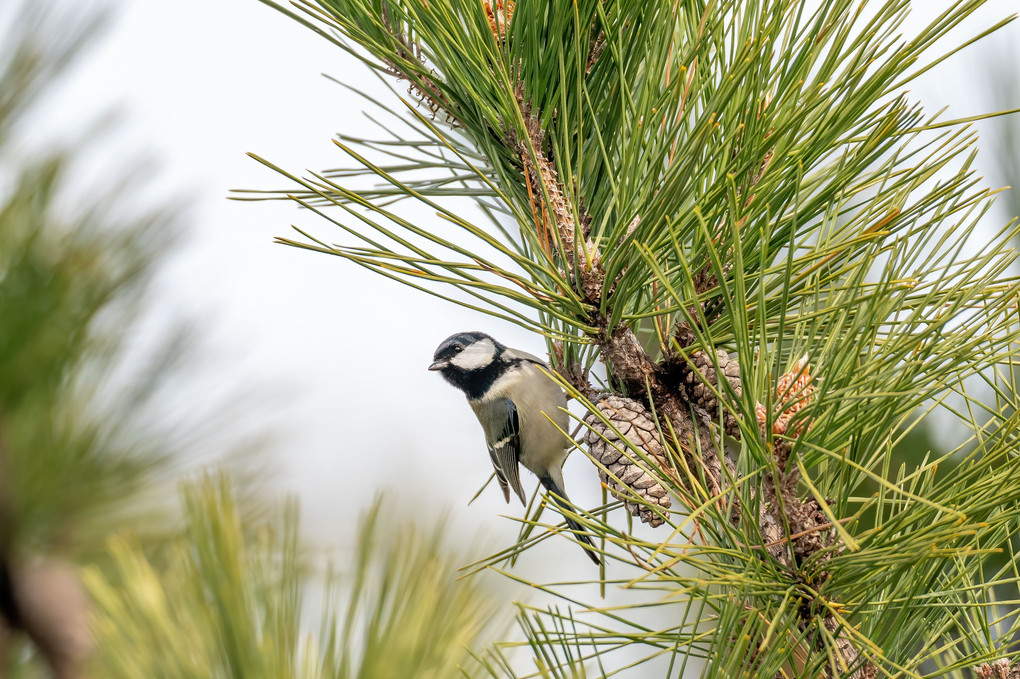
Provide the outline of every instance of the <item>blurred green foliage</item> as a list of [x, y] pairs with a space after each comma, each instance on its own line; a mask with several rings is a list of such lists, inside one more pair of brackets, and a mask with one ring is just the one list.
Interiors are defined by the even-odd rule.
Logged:
[[45, 12], [28, 6], [13, 20], [0, 52], [0, 151], [3, 182], [0, 192], [0, 499], [0, 530], [5, 548], [17, 552], [44, 553], [58, 551], [73, 554], [100, 548], [113, 512], [124, 514], [124, 505], [166, 460], [171, 445], [141, 424], [138, 414], [156, 385], [167, 377], [164, 370], [129, 376], [113, 396], [107, 384], [126, 343], [157, 254], [166, 241], [170, 219], [156, 212], [136, 218], [121, 218], [117, 193], [93, 196], [87, 204], [69, 207], [64, 199], [74, 180], [68, 173], [75, 154], [60, 149], [30, 157], [19, 154], [11, 143], [31, 112], [31, 102], [87, 43], [97, 24], [87, 21], [84, 30], [63, 33], [47, 25]]
[[[999, 198], [999, 206], [1007, 218], [1020, 218], [1020, 114], [1000, 117], [987, 122], [989, 133], [984, 135], [983, 151], [988, 152], [996, 172], [996, 178], [1008, 187]], [[1005, 55], [998, 51], [992, 52], [977, 65], [977, 69], [986, 74], [987, 82], [986, 91], [990, 94], [992, 107], [1003, 110], [1020, 108], [1020, 51], [1015, 44], [1004, 41]]]
[[[329, 574], [318, 586], [306, 584], [298, 548], [296, 504], [292, 503], [270, 521], [249, 522], [239, 510], [226, 475], [186, 484], [182, 492], [187, 520], [185, 534], [168, 546], [169, 558], [163, 568], [151, 562], [136, 543], [118, 538], [111, 543], [115, 567], [108, 572], [91, 567], [85, 577], [97, 605], [95, 628], [100, 653], [95, 670], [96, 677], [188, 679], [243, 677], [361, 679], [395, 678], [444, 679], [470, 672], [475, 665], [471, 651], [501, 629], [497, 603], [476, 579], [456, 581], [456, 557], [447, 552], [441, 529], [425, 536], [409, 522], [394, 526], [380, 499], [358, 520], [359, 536], [348, 567]], [[319, 634], [302, 634], [304, 603], [321, 597], [323, 601]]]
[[80, 660], [89, 651], [86, 599], [72, 564], [103, 560], [109, 533], [129, 526], [153, 540], [161, 513], [159, 484], [164, 483], [175, 441], [143, 415], [161, 386], [166, 384], [180, 346], [172, 341], [158, 347], [139, 370], [124, 370], [124, 355], [145, 300], [146, 284], [173, 228], [168, 213], [130, 214], [118, 190], [94, 191], [84, 200], [71, 194], [81, 177], [72, 167], [81, 150], [68, 147], [26, 151], [18, 142], [30, 134], [34, 105], [96, 34], [101, 22], [79, 15], [76, 22], [57, 21], [47, 9], [24, 2], [0, 25], [0, 571], [6, 604], [0, 622], [0, 675], [13, 678], [44, 676], [44, 663], [57, 679], [77, 677]]
[[83, 536], [85, 525], [110, 506], [120, 504], [168, 453], [136, 428], [133, 418], [141, 404], [98, 407], [99, 393], [131, 325], [127, 297], [137, 295], [152, 256], [142, 245], [147, 224], [126, 231], [102, 232], [98, 220], [91, 215], [64, 225], [51, 213], [62, 183], [64, 159], [58, 156], [21, 170], [18, 184], [0, 211], [0, 328], [0, 433], [3, 443], [3, 521], [8, 537], [17, 547], [46, 550], [59, 543], [67, 547]]

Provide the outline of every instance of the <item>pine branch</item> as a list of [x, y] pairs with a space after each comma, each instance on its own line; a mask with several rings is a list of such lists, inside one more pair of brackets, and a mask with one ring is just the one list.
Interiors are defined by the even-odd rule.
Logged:
[[[607, 556], [639, 572], [626, 586], [691, 597], [683, 621], [655, 631], [549, 588], [592, 618], [582, 630], [571, 614], [534, 610], [520, 618], [533, 652], [553, 672], [573, 670], [630, 645], [675, 659], [705, 658], [713, 676], [858, 677], [915, 672], [927, 660], [955, 673], [1000, 656], [951, 610], [981, 611], [971, 574], [1015, 530], [1017, 490], [1001, 483], [1015, 469], [1009, 425], [1017, 395], [989, 375], [1013, 365], [1017, 279], [1006, 243], [1019, 232], [1016, 223], [985, 239], [977, 226], [992, 196], [971, 173], [973, 135], [963, 126], [926, 115], [901, 92], [905, 83], [959, 50], [930, 55], [932, 45], [976, 10], [980, 1], [952, 7], [911, 41], [898, 39], [904, 5], [890, 0], [863, 8], [843, 0], [812, 6], [793, 0], [727, 6], [592, 0], [506, 3], [322, 0], [321, 16], [343, 36], [413, 83], [427, 77], [458, 127], [449, 132], [407, 106], [415, 130], [394, 149], [365, 142], [366, 154], [342, 146], [359, 168], [296, 181], [299, 194], [280, 194], [318, 212], [355, 205], [371, 217], [358, 216], [378, 238], [359, 250], [307, 235], [305, 247], [342, 256], [431, 292], [448, 288], [478, 296], [457, 302], [505, 319], [511, 302], [538, 312], [513, 317], [549, 337], [553, 367], [586, 410], [588, 451], [616, 499], [601, 516], [580, 511], [576, 519], [605, 541]], [[901, 433], [929, 415], [933, 401], [970, 430], [972, 469], [936, 479], [929, 463], [897, 469], [889, 459]], [[420, 202], [458, 226], [458, 241], [440, 224], [423, 228], [391, 210], [397, 196]], [[441, 207], [466, 195], [514, 220], [484, 227]], [[492, 566], [538, 543], [545, 526], [529, 513], [517, 543], [471, 567]], [[621, 506], [660, 529], [660, 540], [646, 540], [614, 525], [608, 512]], [[991, 382], [997, 406], [984, 406], [963, 387], [974, 379]], [[492, 676], [517, 676], [498, 650], [490, 659]], [[360, 176], [380, 179], [383, 187], [361, 192], [344, 186]], [[504, 265], [480, 252], [501, 247], [515, 255]], [[365, 241], [366, 230], [328, 217], [349, 235]], [[664, 508], [656, 483], [687, 512]], [[417, 167], [435, 171], [435, 177], [403, 179]], [[605, 383], [591, 383], [599, 360], [605, 364]], [[400, 235], [400, 229], [431, 245], [423, 249]], [[1018, 575], [1001, 572], [994, 581], [1016, 582]], [[534, 632], [548, 622], [559, 632]]]

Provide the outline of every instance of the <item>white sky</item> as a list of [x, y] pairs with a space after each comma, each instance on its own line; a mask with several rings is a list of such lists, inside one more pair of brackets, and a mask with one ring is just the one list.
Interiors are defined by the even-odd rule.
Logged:
[[[159, 280], [152, 309], [151, 327], [169, 327], [184, 319], [197, 319], [204, 339], [188, 400], [199, 410], [208, 404], [207, 394], [231, 388], [268, 390], [278, 404], [270, 418], [260, 411], [245, 427], [268, 420], [281, 428], [273, 448], [279, 461], [274, 481], [280, 489], [300, 493], [308, 538], [320, 544], [348, 544], [354, 519], [380, 488], [392, 489], [392, 499], [427, 519], [447, 505], [468, 534], [481, 529], [494, 541], [507, 543], [517, 526], [498, 514], [521, 514], [491, 488], [468, 510], [465, 505], [491, 471], [478, 426], [460, 394], [425, 369], [438, 342], [456, 330], [485, 329], [510, 345], [541, 354], [544, 345], [538, 337], [402, 287], [336, 259], [272, 244], [272, 237], [287, 234], [290, 223], [322, 226], [287, 203], [235, 203], [224, 199], [230, 188], [278, 188], [284, 183], [244, 154], [250, 150], [296, 172], [338, 165], [342, 154], [329, 143], [333, 133], [368, 131], [351, 95], [319, 75], [323, 72], [378, 91], [366, 69], [332, 45], [254, 0], [119, 0], [114, 20], [101, 44], [73, 69], [61, 95], [46, 100], [46, 112], [32, 126], [39, 139], [77, 140], [89, 122], [114, 109], [122, 112], [113, 143], [104, 142], [87, 163], [95, 181], [138, 158], [154, 161], [153, 192], [186, 206], [187, 237]], [[981, 65], [972, 49], [960, 63], [941, 69], [915, 91], [931, 111], [950, 105], [953, 118], [983, 113]], [[542, 564], [545, 578], [590, 565], [578, 547], [564, 538], [528, 554], [524, 566]], [[578, 455], [567, 464], [567, 488], [578, 505], [595, 506], [600, 496], [595, 471]], [[971, 31], [1017, 9], [1016, 0], [992, 0], [969, 26]], [[985, 49], [1015, 60], [1018, 29], [1013, 26]], [[950, 2], [915, 2], [917, 15], [944, 10]]]

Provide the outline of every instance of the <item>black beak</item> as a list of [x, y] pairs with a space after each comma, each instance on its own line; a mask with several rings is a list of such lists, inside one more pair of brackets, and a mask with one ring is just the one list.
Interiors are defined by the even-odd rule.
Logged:
[[445, 369], [449, 365], [448, 361], [444, 360], [435, 360], [428, 368], [428, 370], [433, 371], [439, 371]]

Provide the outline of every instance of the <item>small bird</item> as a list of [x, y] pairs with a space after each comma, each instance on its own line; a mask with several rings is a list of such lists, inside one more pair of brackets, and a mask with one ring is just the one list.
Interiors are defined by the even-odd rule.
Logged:
[[[464, 332], [450, 336], [438, 346], [429, 370], [438, 371], [449, 383], [463, 391], [482, 426], [491, 460], [505, 499], [509, 504], [511, 489], [526, 504], [518, 470], [518, 462], [537, 475], [554, 502], [564, 509], [570, 510], [560, 468], [566, 456], [567, 438], [563, 433], [568, 425], [565, 396], [560, 388], [542, 369], [549, 370], [542, 360], [528, 353], [506, 347], [488, 335], [478, 332]], [[564, 515], [567, 525], [595, 564], [601, 564], [591, 539], [577, 522]]]

